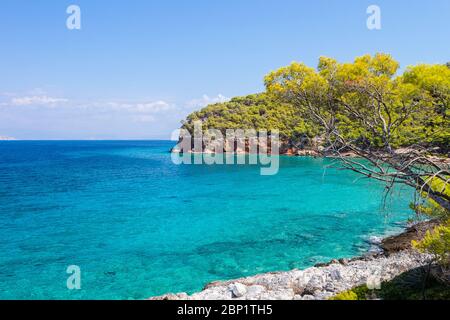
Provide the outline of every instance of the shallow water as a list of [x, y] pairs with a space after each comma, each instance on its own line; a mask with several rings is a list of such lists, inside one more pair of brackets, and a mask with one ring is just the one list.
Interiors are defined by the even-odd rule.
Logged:
[[[359, 177], [353, 172], [324, 168], [331, 160], [308, 158], [281, 157], [280, 172], [274, 176], [261, 176], [258, 166], [192, 165], [174, 165], [168, 152], [174, 143], [166, 141], [36, 142], [9, 141], [0, 143], [0, 299], [140, 299], [169, 292], [198, 291], [209, 281], [228, 279], [270, 271], [306, 267], [335, 258], [355, 256], [369, 250], [368, 236], [397, 232], [411, 213], [407, 207], [412, 198], [412, 190], [398, 190], [386, 206], [382, 205], [383, 185], [370, 179], [354, 181]], [[66, 267], [77, 264], [81, 269], [81, 290], [68, 291]]]

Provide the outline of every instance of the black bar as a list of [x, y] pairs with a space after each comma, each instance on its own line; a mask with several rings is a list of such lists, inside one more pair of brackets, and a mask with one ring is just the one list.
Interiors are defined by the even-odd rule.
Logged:
[[135, 314], [145, 315], [141, 319], [270, 319], [318, 319], [325, 316], [340, 317], [350, 316], [365, 319], [377, 317], [382, 320], [388, 316], [391, 317], [396, 314], [402, 318], [417, 316], [421, 313], [428, 314], [447, 314], [450, 306], [449, 301], [0, 301], [0, 308], [6, 315], [10, 310], [16, 315], [32, 312], [34, 316], [38, 315], [49, 316], [56, 316], [60, 319], [66, 315], [83, 318], [94, 315], [100, 317], [110, 314], [128, 319], [130, 315]]

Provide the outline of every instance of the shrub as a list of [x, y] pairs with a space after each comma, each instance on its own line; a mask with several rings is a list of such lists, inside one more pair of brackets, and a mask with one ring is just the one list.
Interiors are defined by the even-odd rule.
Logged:
[[340, 293], [329, 300], [358, 300], [358, 295], [354, 292], [351, 290]]
[[427, 231], [425, 237], [420, 241], [412, 241], [412, 245], [420, 252], [425, 253], [429, 253], [433, 255], [437, 263], [438, 263], [446, 268], [450, 266], [450, 219], [444, 224], [436, 227], [431, 231]]
[[370, 291], [366, 285], [361, 285], [363, 286], [356, 287], [352, 289], [338, 294], [331, 298], [329, 299], [332, 300], [365, 300], [367, 299], [367, 295]]

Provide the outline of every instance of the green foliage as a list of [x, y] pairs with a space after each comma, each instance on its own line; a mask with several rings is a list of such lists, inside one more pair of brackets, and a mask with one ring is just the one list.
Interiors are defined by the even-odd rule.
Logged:
[[329, 299], [332, 300], [367, 300], [367, 295], [371, 292], [366, 285], [356, 287], [352, 289], [338, 294], [331, 298]]
[[408, 68], [404, 74], [397, 76], [399, 65], [390, 55], [380, 53], [373, 56], [367, 55], [357, 58], [351, 63], [339, 63], [333, 59], [324, 57], [320, 58], [317, 70], [300, 63], [293, 63], [270, 73], [265, 78], [265, 83], [268, 93], [282, 100], [293, 104], [298, 108], [305, 119], [325, 130], [337, 129], [340, 135], [348, 141], [357, 141], [377, 149], [389, 145], [395, 148], [417, 144], [440, 147], [444, 153], [449, 148], [450, 142], [450, 69], [442, 65], [420, 65]]
[[400, 79], [405, 86], [409, 86], [411, 90], [415, 90], [421, 94], [420, 98], [428, 103], [426, 108], [416, 110], [401, 129], [398, 135], [401, 142], [401, 136], [406, 142], [415, 143], [419, 142], [442, 147], [444, 151], [448, 151], [448, 147], [450, 144], [450, 69], [442, 65], [426, 65], [422, 64], [413, 67], [409, 67]]
[[431, 218], [436, 218], [443, 219], [450, 218], [450, 214], [449, 211], [444, 208], [443, 208], [431, 199], [427, 199], [425, 203], [423, 204], [410, 204], [410, 208], [415, 211], [418, 215], [423, 216], [425, 216]]
[[427, 231], [425, 237], [420, 241], [412, 241], [412, 246], [419, 251], [425, 253], [429, 253], [433, 255], [439, 264], [445, 267], [450, 267], [450, 219], [446, 223], [440, 226], [436, 227], [431, 231]]
[[[442, 179], [437, 177], [428, 177], [427, 181], [433, 190], [436, 191], [441, 192], [450, 196], [450, 184]], [[450, 177], [446, 176], [446, 179], [449, 179]]]
[[212, 129], [218, 129], [224, 134], [227, 129], [245, 129], [266, 130], [270, 131], [275, 129], [279, 130], [281, 137], [285, 139], [297, 139], [303, 135], [314, 137], [319, 133], [318, 129], [306, 123], [300, 115], [298, 110], [291, 104], [278, 102], [264, 94], [256, 94], [243, 97], [237, 97], [228, 102], [213, 104], [189, 115], [182, 126], [190, 132], [193, 132], [194, 121], [198, 120], [202, 121], [203, 130]]
[[329, 300], [359, 300], [357, 294], [351, 290], [340, 293]]
[[[295, 62], [270, 73], [265, 77], [266, 93], [233, 98], [230, 102], [213, 104], [189, 115], [183, 123], [183, 127], [192, 133], [194, 120], [202, 120], [204, 130], [217, 129], [224, 133], [226, 129], [234, 129], [279, 130], [283, 140], [295, 140], [304, 135], [310, 138], [318, 136], [335, 126], [344, 138], [365, 147], [380, 148], [388, 143], [395, 148], [419, 144], [440, 148], [442, 153], [449, 151], [450, 141], [450, 69], [445, 65], [430, 65], [422, 64], [410, 67], [401, 75], [397, 75], [399, 64], [389, 55], [380, 53], [373, 56], [367, 55], [356, 58], [352, 63], [340, 63], [329, 57], [320, 57], [317, 69]], [[383, 131], [383, 125], [377, 118], [374, 105], [379, 105], [381, 115], [389, 121], [388, 137]]]
[[[450, 211], [442, 207], [432, 199], [428, 197], [426, 193], [422, 193], [421, 195], [424, 203], [414, 204], [415, 203], [410, 204], [410, 208], [415, 211], [419, 215], [423, 215], [429, 218], [437, 218], [443, 221], [450, 219]], [[450, 195], [450, 185], [441, 179], [437, 177], [424, 177], [425, 180], [430, 186], [432, 190], [448, 195]]]
[[[376, 290], [370, 290], [366, 285], [362, 285], [338, 294], [329, 300], [368, 300], [372, 299], [393, 300], [420, 300], [424, 299], [429, 300], [450, 300], [450, 287], [437, 281], [431, 277], [426, 277], [426, 271], [420, 267], [403, 273], [391, 280], [381, 284], [381, 288]], [[428, 281], [424, 282], [425, 278]]]
[[450, 286], [441, 283], [437, 281], [432, 277], [426, 277], [426, 269], [418, 268], [406, 272], [396, 277], [390, 281], [381, 283], [381, 289], [374, 292], [374, 296], [384, 300], [449, 300], [450, 298]]
[[[411, 204], [410, 207], [420, 215], [424, 215], [428, 217], [440, 219], [440, 221], [444, 221], [444, 223], [433, 230], [427, 232], [424, 238], [420, 241], [412, 241], [412, 246], [420, 252], [432, 254], [435, 258], [436, 262], [445, 267], [450, 267], [450, 211], [440, 206], [431, 199], [427, 199], [424, 204], [416, 204], [418, 205]], [[434, 177], [430, 184], [434, 190], [438, 190], [446, 194], [450, 194], [450, 187], [441, 180]]]

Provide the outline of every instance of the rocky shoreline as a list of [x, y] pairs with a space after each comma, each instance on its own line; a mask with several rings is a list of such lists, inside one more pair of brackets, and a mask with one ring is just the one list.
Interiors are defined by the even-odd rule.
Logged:
[[212, 282], [205, 287], [203, 291], [189, 295], [185, 293], [171, 294], [150, 298], [154, 300], [228, 300], [232, 299], [241, 300], [325, 300], [339, 293], [361, 285], [376, 288], [383, 282], [391, 280], [404, 272], [427, 265], [432, 257], [428, 255], [418, 253], [411, 248], [411, 240], [421, 239], [427, 230], [438, 224], [435, 220], [415, 224], [408, 228], [402, 233], [379, 241], [379, 252], [372, 252], [358, 258], [334, 260], [303, 270], [293, 270], [285, 272], [271, 272], [233, 280]]

